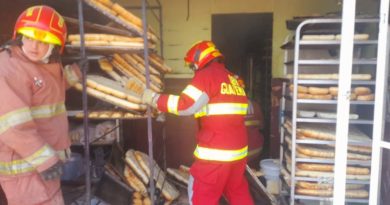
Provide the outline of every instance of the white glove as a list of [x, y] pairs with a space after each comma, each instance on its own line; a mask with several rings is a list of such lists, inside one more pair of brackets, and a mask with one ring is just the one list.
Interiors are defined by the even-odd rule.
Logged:
[[74, 64], [72, 65], [66, 65], [64, 68], [64, 74], [67, 81], [70, 86], [72, 86], [78, 82], [80, 82], [81, 76], [81, 72], [78, 66]]
[[149, 89], [145, 89], [142, 95], [141, 99], [142, 103], [147, 104], [155, 108], [157, 107], [157, 101], [159, 96], [160, 95], [155, 92]]

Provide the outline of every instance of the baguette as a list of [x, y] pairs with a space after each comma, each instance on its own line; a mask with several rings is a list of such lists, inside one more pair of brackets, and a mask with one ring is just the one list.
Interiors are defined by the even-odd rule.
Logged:
[[[154, 172], [153, 177], [155, 181], [156, 179], [156, 186], [161, 190], [163, 195], [168, 201], [172, 201], [178, 197], [180, 193], [179, 192], [176, 188], [167, 181], [164, 179], [166, 178], [165, 174], [160, 168], [154, 160], [153, 162], [154, 168]], [[148, 165], [149, 165], [149, 159], [147, 155], [141, 152], [137, 151], [135, 151], [135, 155], [137, 159], [137, 160], [149, 177], [151, 176], [151, 172]]]
[[[300, 188], [296, 189], [296, 194], [306, 195], [313, 196], [331, 197], [333, 194], [333, 190], [321, 190], [305, 189]], [[369, 194], [366, 190], [362, 189], [358, 189], [360, 190], [347, 190], [345, 194], [347, 198], [368, 198]]]
[[[133, 74], [116, 60], [117, 59], [115, 59], [111, 61], [111, 62], [115, 68], [116, 68], [124, 75], [130, 78], [135, 78], [140, 82], [142, 83], [142, 87], [145, 88], [146, 88], [146, 80], [145, 76], [141, 75], [135, 75]], [[158, 93], [162, 92], [161, 88], [155, 85], [154, 83], [150, 82], [150, 88], [154, 91]]]
[[111, 115], [111, 118], [116, 119], [124, 118], [123, 117], [123, 113], [118, 111], [117, 112], [113, 112]]
[[141, 166], [139, 164], [135, 156], [134, 152], [135, 151], [131, 149], [127, 151], [125, 155], [125, 160], [126, 164], [130, 167], [135, 171], [136, 175], [140, 177], [144, 184], [148, 184], [149, 182], [149, 178], [143, 170]]
[[[118, 106], [119, 107], [129, 110], [146, 110], [146, 106], [144, 105], [137, 104], [109, 95], [97, 90], [87, 87], [87, 93], [92, 96], [101, 100]], [[81, 91], [83, 90], [81, 83], [78, 83], [73, 86], [78, 90]]]
[[111, 63], [106, 58], [102, 58], [98, 60], [98, 61], [100, 68], [104, 71], [114, 79], [117, 81], [122, 83], [122, 85], [125, 85], [125, 81], [119, 74], [115, 72], [113, 67]]
[[151, 64], [155, 65], [157, 69], [158, 69], [164, 73], [168, 73], [172, 72], [172, 68], [171, 68], [165, 64], [161, 57], [154, 53], [152, 53], [149, 55], [149, 59], [151, 63]]
[[138, 42], [134, 42], [118, 41], [111, 41], [106, 45], [111, 46], [126, 47], [136, 49], [140, 49], [140, 50], [144, 48], [144, 47], [143, 43]]
[[112, 10], [119, 14], [122, 17], [128, 22], [140, 28], [142, 28], [142, 20], [127, 10], [117, 3], [114, 3], [112, 6]]
[[[297, 181], [296, 185], [297, 185], [298, 188], [306, 189], [319, 190], [332, 190], [333, 188], [333, 184], [321, 183], [310, 182], [302, 181]], [[365, 186], [366, 185], [358, 184], [346, 184], [346, 189], [349, 190], [363, 189]]]
[[101, 3], [101, 1], [93, 0], [85, 0], [88, 2], [92, 5], [96, 6], [96, 7], [104, 12], [105, 12], [113, 16], [116, 16], [117, 14], [117, 12], [116, 12], [109, 7], [107, 6], [109, 5]]
[[313, 87], [309, 87], [308, 89], [308, 93], [310, 94], [317, 95], [325, 95], [329, 93], [329, 88]]
[[98, 0], [99, 2], [109, 8], [111, 8], [113, 6], [113, 2], [110, 0]]
[[356, 99], [356, 100], [361, 101], [370, 101], [374, 100], [374, 94], [370, 94], [366, 95], [358, 95]]
[[125, 69], [134, 76], [141, 80], [142, 82], [146, 83], [146, 79], [139, 71], [134, 68], [123, 59], [119, 54], [115, 53], [113, 56], [114, 60]]
[[353, 90], [353, 92], [357, 95], [367, 95], [371, 94], [371, 89], [367, 87], [355, 87]]
[[[324, 164], [306, 163], [297, 163], [297, 167], [302, 170], [313, 171], [334, 172], [334, 166], [332, 165]], [[370, 170], [368, 168], [364, 168], [358, 167], [348, 166], [347, 169], [347, 174], [354, 175], [366, 175], [370, 174]]]
[[[145, 75], [146, 72], [143, 59], [137, 56], [137, 55], [123, 54], [125, 55], [121, 55], [122, 59], [126, 61], [129, 65], [137, 70], [141, 75]], [[161, 87], [162, 86], [162, 82], [161, 79], [156, 76], [155, 75], [150, 75], [150, 79], [155, 83]], [[153, 68], [154, 67], [149, 66], [151, 74], [157, 74], [159, 75], [158, 71]]]
[[332, 99], [332, 95], [312, 95], [311, 94], [310, 99], [323, 100], [331, 100]]
[[[84, 37], [85, 41], [95, 41], [114, 42], [129, 42], [141, 44], [143, 45], [143, 39], [139, 37], [130, 37], [118, 35], [109, 34], [91, 33], [86, 33], [88, 34], [84, 34]], [[72, 34], [68, 36], [68, 41], [80, 41], [80, 34]]]
[[[307, 87], [298, 85], [298, 93], [308, 93], [308, 88]], [[293, 92], [294, 86], [292, 83], [289, 87], [290, 91]]]
[[131, 169], [127, 166], [125, 166], [124, 171], [124, 175], [126, 179], [127, 184], [131, 186], [135, 191], [139, 192], [143, 195], [146, 196], [147, 194], [147, 190], [145, 186], [140, 179], [138, 179]]
[[[143, 68], [145, 71], [145, 63], [144, 58], [136, 54], [132, 54], [134, 55], [131, 55], [136, 61], [140, 63], [140, 64]], [[160, 75], [160, 74], [150, 63], [149, 67], [151, 75], [152, 74], [156, 75]]]
[[[335, 154], [333, 150], [322, 148], [316, 148], [309, 146], [301, 145], [297, 145], [296, 148], [298, 152], [307, 156], [313, 157], [326, 158], [334, 158]], [[351, 153], [348, 153], [347, 156], [348, 159], [353, 160], [370, 160], [371, 158], [371, 156], [367, 155]]]
[[[101, 40], [98, 40], [94, 41], [87, 41], [83, 42], [85, 43], [84, 45], [88, 47], [97, 46], [106, 46], [110, 44], [108, 43], [110, 42]], [[79, 41], [73, 41], [72, 40], [71, 45], [76, 46], [81, 46], [81, 42]]]
[[87, 85], [93, 88], [103, 92], [114, 96], [120, 98], [125, 99], [131, 102], [136, 103], [141, 103], [141, 96], [124, 88], [120, 83], [101, 76], [95, 75], [88, 75], [87, 78]]

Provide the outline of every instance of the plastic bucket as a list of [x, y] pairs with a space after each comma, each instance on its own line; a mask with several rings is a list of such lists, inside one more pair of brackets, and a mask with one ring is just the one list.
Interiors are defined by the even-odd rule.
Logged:
[[61, 180], [68, 181], [75, 180], [75, 179], [83, 174], [83, 159], [80, 153], [72, 153], [70, 158], [68, 160], [63, 166], [63, 175], [61, 176]]
[[274, 159], [265, 159], [260, 161], [260, 166], [264, 174], [264, 177], [268, 180], [278, 180], [279, 178], [280, 172], [280, 168], [279, 161]]

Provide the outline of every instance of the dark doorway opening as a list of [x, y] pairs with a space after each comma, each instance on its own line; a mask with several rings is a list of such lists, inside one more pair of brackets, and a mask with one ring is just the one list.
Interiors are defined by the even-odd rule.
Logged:
[[225, 62], [228, 69], [234, 73], [239, 75], [245, 82], [247, 95], [253, 100], [261, 105], [264, 117], [264, 129], [262, 130], [265, 140], [262, 157], [267, 157], [269, 152], [266, 147], [269, 147], [270, 119], [270, 100], [272, 69], [272, 37], [273, 13], [245, 13], [243, 14], [217, 14], [212, 16], [212, 40], [221, 51], [225, 57]]

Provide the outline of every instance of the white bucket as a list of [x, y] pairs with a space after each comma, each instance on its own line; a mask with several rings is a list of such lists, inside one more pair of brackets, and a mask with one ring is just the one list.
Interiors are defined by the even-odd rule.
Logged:
[[265, 179], [267, 180], [267, 190], [272, 194], [278, 194], [279, 192], [279, 186], [280, 165], [278, 160], [274, 159], [263, 159], [265, 160], [261, 160], [260, 165], [262, 171], [263, 171]]
[[260, 166], [264, 174], [266, 179], [274, 180], [278, 180], [279, 178], [280, 172], [280, 168], [279, 161], [274, 159], [265, 159], [260, 161]]

